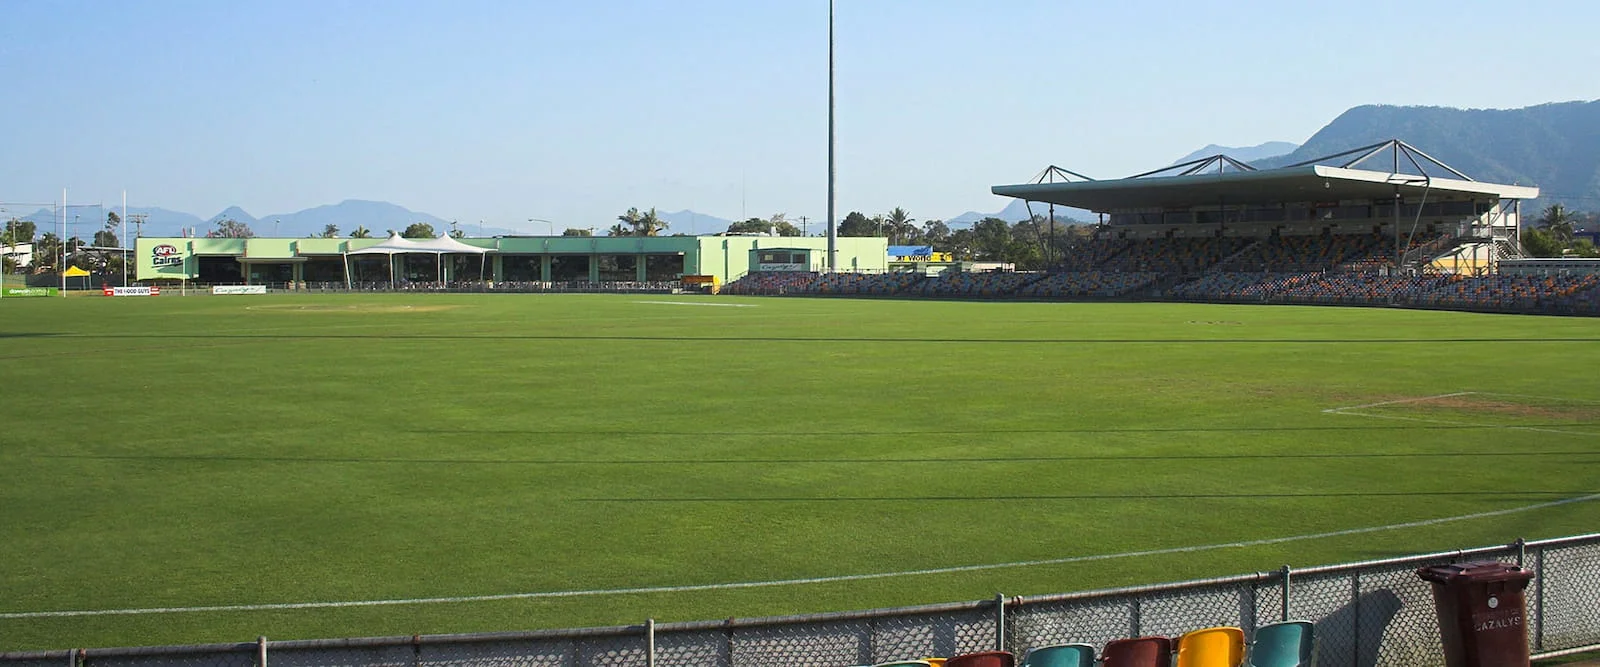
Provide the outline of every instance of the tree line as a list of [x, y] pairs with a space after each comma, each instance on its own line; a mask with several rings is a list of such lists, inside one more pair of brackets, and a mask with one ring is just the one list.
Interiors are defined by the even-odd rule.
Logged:
[[123, 256], [118, 252], [97, 250], [103, 248], [120, 248], [120, 240], [116, 232], [122, 224], [122, 217], [115, 212], [108, 212], [104, 226], [93, 233], [92, 237], [87, 241], [75, 235], [64, 240], [52, 231], [39, 235], [36, 222], [15, 218], [6, 222], [0, 234], [0, 245], [9, 248], [32, 244], [30, 263], [24, 265], [8, 253], [0, 263], [0, 270], [8, 274], [23, 273], [52, 273], [58, 271], [64, 254], [67, 266], [100, 273], [123, 271]]
[[986, 217], [966, 229], [953, 229], [943, 221], [935, 219], [920, 223], [902, 208], [897, 207], [888, 213], [870, 217], [852, 210], [839, 224], [838, 235], [851, 237], [882, 236], [888, 238], [890, 245], [930, 245], [934, 251], [949, 253], [956, 259], [964, 261], [986, 261], [1012, 263], [1019, 270], [1039, 270], [1054, 264], [1092, 236], [1094, 226], [1058, 216], [1053, 225], [1047, 216], [1035, 215], [1029, 219], [1012, 223], [996, 217]]
[[[837, 234], [842, 237], [886, 237], [891, 245], [931, 246], [934, 252], [948, 253], [960, 261], [988, 261], [1012, 263], [1020, 270], [1038, 270], [1058, 260], [1093, 233], [1093, 225], [1058, 217], [1053, 227], [1045, 216], [1035, 216], [1029, 220], [1012, 223], [996, 217], [983, 218], [968, 229], [953, 229], [942, 220], [936, 219], [919, 222], [901, 206], [886, 213], [870, 216], [858, 211], [849, 212], [838, 224]], [[729, 224], [726, 233], [795, 237], [804, 235], [808, 231], [796, 226], [783, 212], [767, 218], [751, 218]], [[819, 229], [817, 236], [826, 233]]]
[[1543, 210], [1534, 228], [1522, 230], [1519, 238], [1524, 250], [1534, 257], [1548, 258], [1568, 256], [1591, 258], [1600, 257], [1600, 251], [1592, 240], [1576, 235], [1580, 229], [1595, 230], [1600, 227], [1600, 213], [1579, 213], [1568, 210], [1564, 205], [1557, 203], [1548, 206]]

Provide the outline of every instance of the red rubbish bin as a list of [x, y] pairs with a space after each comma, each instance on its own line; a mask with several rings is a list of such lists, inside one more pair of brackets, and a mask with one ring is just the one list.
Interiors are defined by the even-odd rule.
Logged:
[[1527, 637], [1527, 618], [1524, 590], [1534, 574], [1515, 565], [1494, 561], [1480, 561], [1419, 568], [1418, 577], [1431, 582], [1447, 667], [1528, 667], [1530, 661]]

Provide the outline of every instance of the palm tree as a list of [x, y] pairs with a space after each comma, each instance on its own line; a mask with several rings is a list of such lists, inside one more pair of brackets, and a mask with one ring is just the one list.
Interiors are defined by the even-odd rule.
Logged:
[[1559, 203], [1549, 205], [1544, 211], [1540, 220], [1539, 228], [1549, 233], [1561, 244], [1563, 248], [1570, 247], [1573, 241], [1575, 232], [1575, 222], [1572, 214]]
[[653, 206], [649, 211], [642, 215], [636, 225], [636, 235], [645, 236], [656, 236], [661, 232], [666, 230], [669, 226], [667, 222], [660, 219], [655, 208]]
[[642, 215], [636, 207], [630, 207], [626, 212], [617, 218], [619, 226], [625, 227], [629, 231], [625, 233], [621, 234], [616, 233], [617, 227], [613, 226], [611, 235], [615, 236], [626, 235], [631, 235], [632, 230], [637, 229], [642, 218]]
[[358, 226], [350, 233], [350, 238], [370, 238], [371, 236], [370, 230], [363, 226]]
[[54, 269], [57, 265], [61, 248], [61, 239], [52, 232], [46, 232], [38, 238], [34, 246], [32, 257], [32, 266], [37, 273], [49, 269]]
[[608, 235], [616, 237], [617, 236], [631, 236], [633, 232], [633, 228], [619, 222], [619, 223], [612, 226], [608, 231]]
[[914, 224], [915, 220], [901, 207], [896, 207], [883, 219], [883, 230], [890, 238], [890, 244], [897, 244], [902, 240], [915, 233], [916, 229]]
[[[651, 208], [648, 212], [641, 212], [635, 207], [631, 207], [628, 211], [618, 217], [619, 225], [612, 227], [611, 236], [656, 236], [670, 225], [659, 218], [655, 208]], [[618, 233], [618, 227], [626, 229], [622, 233]]]

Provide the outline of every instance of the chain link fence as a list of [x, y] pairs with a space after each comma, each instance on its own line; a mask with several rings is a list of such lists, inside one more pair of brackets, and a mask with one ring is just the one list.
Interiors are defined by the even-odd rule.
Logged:
[[0, 653], [0, 667], [266, 667], [370, 667], [423, 667], [443, 665], [478, 667], [731, 667], [779, 665], [836, 667], [932, 656], [947, 656], [1000, 648], [1020, 654], [1033, 647], [1078, 642], [1101, 646], [1114, 639], [1152, 635], [1176, 636], [1190, 630], [1220, 625], [1251, 628], [1285, 619], [1314, 622], [1320, 667], [1433, 667], [1444, 662], [1430, 584], [1416, 577], [1419, 567], [1471, 560], [1496, 560], [1531, 568], [1535, 574], [1527, 592], [1530, 646], [1536, 658], [1600, 649], [1600, 534], [1375, 561], [1114, 590], [900, 608], [787, 617], [512, 633], [242, 643], [169, 647]]

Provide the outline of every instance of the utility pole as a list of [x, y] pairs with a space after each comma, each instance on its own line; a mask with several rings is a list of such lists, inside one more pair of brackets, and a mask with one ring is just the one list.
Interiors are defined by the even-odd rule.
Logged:
[[[135, 227], [135, 234], [132, 248], [135, 248], [135, 255], [137, 255], [137, 241], [142, 235], [142, 225], [146, 222], [147, 214], [141, 213], [134, 213], [129, 216], [129, 219]], [[125, 274], [133, 273], [135, 272], [133, 267], [125, 267]]]
[[803, 215], [798, 217], [802, 223], [802, 236], [808, 236], [807, 223], [808, 217]]

